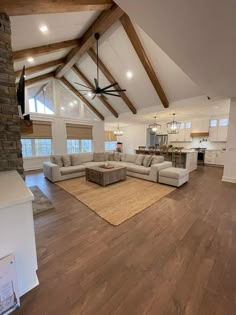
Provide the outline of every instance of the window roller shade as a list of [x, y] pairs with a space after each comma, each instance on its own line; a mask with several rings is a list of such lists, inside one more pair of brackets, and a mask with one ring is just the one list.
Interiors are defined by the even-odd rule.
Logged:
[[22, 138], [29, 139], [52, 139], [52, 126], [51, 122], [43, 121], [33, 121], [33, 133], [27, 134], [22, 134]]
[[113, 131], [107, 131], [109, 130], [105, 131], [104, 137], [105, 141], [117, 141], [117, 137], [114, 133]]
[[67, 122], [66, 127], [67, 135], [67, 139], [68, 139], [91, 140], [93, 139], [92, 128], [92, 126], [90, 125], [86, 125], [68, 124]]

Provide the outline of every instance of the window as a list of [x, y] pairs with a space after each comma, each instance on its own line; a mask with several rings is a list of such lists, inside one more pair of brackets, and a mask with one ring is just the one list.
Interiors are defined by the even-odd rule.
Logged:
[[182, 122], [180, 124], [180, 129], [184, 129], [185, 128], [185, 124], [186, 123]]
[[186, 122], [185, 127], [187, 129], [191, 129], [191, 122]]
[[92, 140], [84, 139], [67, 139], [67, 153], [69, 154], [82, 152], [84, 153], [88, 152], [92, 152]]
[[225, 119], [220, 119], [219, 121], [219, 125], [222, 126], [228, 126], [228, 119], [227, 118]]
[[50, 139], [21, 139], [22, 147], [22, 153], [23, 157], [43, 156], [51, 155], [52, 153], [52, 140]]
[[210, 122], [210, 127], [217, 127], [217, 120], [215, 119], [211, 119]]
[[118, 142], [114, 141], [105, 141], [105, 151], [112, 151], [116, 150], [116, 143]]

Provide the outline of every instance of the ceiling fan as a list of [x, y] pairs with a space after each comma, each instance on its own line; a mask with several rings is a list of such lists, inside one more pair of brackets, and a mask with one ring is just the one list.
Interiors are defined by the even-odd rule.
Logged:
[[77, 82], [73, 82], [75, 83], [88, 89], [89, 90], [78, 90], [84, 92], [92, 93], [95, 95], [91, 98], [93, 99], [97, 96], [102, 96], [106, 98], [106, 95], [112, 96], [121, 97], [118, 93], [117, 95], [116, 92], [124, 92], [127, 90], [123, 89], [110, 89], [113, 87], [117, 86], [118, 84], [119, 83], [115, 82], [103, 88], [100, 87], [99, 82], [99, 64], [98, 66], [99, 61], [98, 48], [98, 43], [100, 36], [100, 34], [96, 32], [94, 36], [96, 40], [97, 59], [97, 78], [94, 78], [95, 86], [95, 88], [92, 88], [85, 85], [81, 84]]

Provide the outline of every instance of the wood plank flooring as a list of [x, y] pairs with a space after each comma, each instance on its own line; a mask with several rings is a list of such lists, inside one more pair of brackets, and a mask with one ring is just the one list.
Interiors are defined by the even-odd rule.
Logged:
[[35, 219], [35, 227], [39, 267], [38, 274], [40, 285], [24, 296], [21, 300], [21, 308], [14, 315], [143, 315], [236, 315], [236, 185], [221, 182], [222, 168], [201, 167], [191, 174], [190, 182], [173, 192], [131, 219], [116, 227], [110, 225], [69, 194], [45, 179], [41, 173], [31, 173], [26, 176], [27, 185], [38, 185], [54, 204], [55, 209], [39, 215]]

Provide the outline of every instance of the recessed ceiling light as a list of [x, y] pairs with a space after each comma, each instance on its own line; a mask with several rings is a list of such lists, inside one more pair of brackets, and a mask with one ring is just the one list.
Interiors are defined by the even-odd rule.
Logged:
[[27, 60], [29, 63], [33, 63], [34, 62], [34, 58], [32, 57], [28, 57]]
[[43, 33], [44, 33], [48, 32], [48, 28], [47, 25], [41, 25], [39, 28], [39, 30]]
[[74, 104], [78, 104], [78, 101], [76, 100], [73, 101]]
[[69, 105], [72, 106], [73, 106], [73, 102], [70, 102]]
[[87, 95], [91, 98], [92, 97], [92, 93], [90, 92], [88, 92]]
[[61, 106], [61, 110], [64, 110], [66, 108], [62, 107]]
[[126, 74], [127, 78], [130, 79], [133, 77], [133, 73], [131, 71], [127, 71]]

